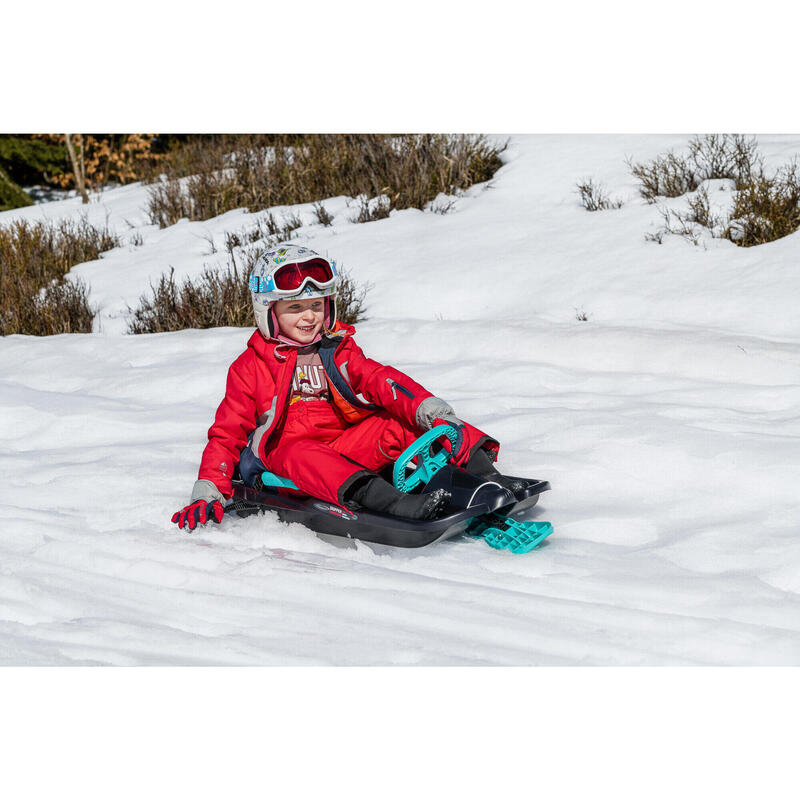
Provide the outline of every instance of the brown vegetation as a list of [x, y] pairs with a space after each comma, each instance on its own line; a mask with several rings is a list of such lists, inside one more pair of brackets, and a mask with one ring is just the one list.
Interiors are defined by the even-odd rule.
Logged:
[[587, 211], [594, 211], [612, 209], [620, 209], [623, 205], [623, 201], [619, 200], [611, 200], [601, 183], [595, 183], [591, 177], [580, 181], [576, 185], [581, 203]]
[[167, 154], [160, 167], [161, 177], [153, 176], [148, 210], [152, 223], [165, 227], [185, 217], [194, 220], [207, 219], [236, 208], [247, 208], [252, 212], [274, 206], [317, 202], [337, 195], [372, 198], [387, 196], [380, 209], [422, 208], [441, 193], [450, 194], [491, 178], [501, 165], [500, 154], [506, 147], [493, 144], [484, 136], [431, 134], [380, 135], [376, 134], [326, 134], [301, 136], [222, 136], [189, 142]]
[[733, 179], [737, 189], [743, 187], [762, 166], [762, 159], [757, 150], [757, 144], [754, 138], [738, 134], [710, 134], [703, 136], [695, 136], [689, 141], [687, 154], [682, 156], [669, 152], [659, 156], [649, 163], [634, 163], [630, 158], [627, 162], [634, 177], [640, 181], [640, 195], [649, 202], [654, 203], [658, 197], [677, 197], [696, 190], [705, 179]]
[[39, 335], [80, 332], [91, 332], [94, 315], [87, 302], [87, 289], [83, 283], [65, 281], [64, 276], [75, 264], [97, 259], [101, 253], [121, 244], [121, 240], [106, 227], [97, 229], [84, 218], [79, 221], [66, 219], [59, 222], [18, 220], [0, 228], [0, 335], [20, 334]]
[[[688, 154], [682, 157], [669, 152], [646, 164], [629, 164], [633, 174], [640, 182], [640, 193], [649, 202], [656, 202], [657, 197], [675, 197], [692, 192], [686, 212], [663, 208], [664, 227], [655, 234], [648, 234], [645, 238], [661, 243], [664, 233], [679, 235], [698, 245], [702, 229], [709, 231], [713, 237], [729, 239], [740, 246], [748, 247], [776, 240], [792, 233], [800, 227], [800, 176], [796, 160], [771, 173], [767, 173], [755, 139], [739, 135], [716, 134], [690, 139]], [[713, 179], [727, 179], [733, 182], [733, 204], [727, 216], [712, 213], [708, 191], [701, 183]]]
[[79, 188], [82, 182], [88, 190], [99, 190], [109, 183], [125, 184], [140, 180], [147, 174], [152, 174], [162, 156], [153, 149], [156, 134], [34, 134], [33, 138], [50, 143], [71, 146], [74, 150], [74, 160], [70, 152], [71, 168], [60, 173], [44, 176], [48, 183], [64, 188]]

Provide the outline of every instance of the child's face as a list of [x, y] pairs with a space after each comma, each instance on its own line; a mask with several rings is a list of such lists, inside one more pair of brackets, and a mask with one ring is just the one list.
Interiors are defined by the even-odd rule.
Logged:
[[276, 302], [274, 308], [281, 333], [287, 337], [301, 343], [311, 343], [320, 331], [324, 321], [324, 300], [320, 298], [311, 298], [303, 300], [280, 300]]

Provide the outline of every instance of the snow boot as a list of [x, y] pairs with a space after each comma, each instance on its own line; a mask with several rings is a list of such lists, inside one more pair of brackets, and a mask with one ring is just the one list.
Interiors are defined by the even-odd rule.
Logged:
[[450, 496], [449, 505], [446, 513], [453, 513], [476, 506], [485, 505], [490, 512], [515, 504], [515, 497], [512, 492], [502, 486], [492, 478], [483, 478], [449, 463], [436, 473], [425, 486], [425, 491], [430, 492], [438, 490], [445, 490]]
[[525, 497], [525, 491], [530, 484], [529, 480], [522, 478], [506, 476], [498, 472], [487, 451], [479, 447], [471, 456], [465, 468], [467, 471], [499, 484], [510, 491], [518, 501]]
[[441, 489], [421, 494], [408, 494], [400, 491], [381, 477], [376, 475], [358, 485], [349, 494], [348, 500], [353, 501], [366, 509], [414, 520], [429, 520], [437, 518], [448, 505], [450, 494], [446, 491]]

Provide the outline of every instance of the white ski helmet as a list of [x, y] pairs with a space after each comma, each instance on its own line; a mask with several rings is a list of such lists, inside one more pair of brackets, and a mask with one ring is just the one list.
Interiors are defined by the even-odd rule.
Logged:
[[275, 317], [271, 312], [272, 304], [278, 300], [322, 297], [327, 299], [324, 325], [331, 330], [336, 322], [335, 294], [338, 282], [338, 275], [334, 261], [327, 260], [311, 249], [292, 244], [284, 243], [260, 255], [255, 263], [249, 279], [249, 284], [257, 326], [266, 338], [276, 338], [278, 334]]

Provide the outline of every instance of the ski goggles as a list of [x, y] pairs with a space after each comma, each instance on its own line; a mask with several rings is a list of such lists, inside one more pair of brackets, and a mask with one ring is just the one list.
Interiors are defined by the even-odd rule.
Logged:
[[337, 275], [334, 263], [330, 263], [323, 259], [315, 259], [302, 263], [294, 263], [283, 265], [267, 276], [250, 276], [249, 290], [256, 293], [273, 293], [289, 295], [299, 294], [309, 282], [314, 284], [318, 289], [324, 290], [334, 285]]

